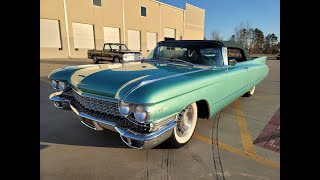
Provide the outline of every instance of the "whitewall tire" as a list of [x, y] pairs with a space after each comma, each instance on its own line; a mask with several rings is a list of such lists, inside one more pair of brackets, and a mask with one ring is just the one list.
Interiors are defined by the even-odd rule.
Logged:
[[253, 95], [255, 91], [255, 85], [252, 89], [243, 95], [245, 97], [249, 97]]
[[171, 136], [168, 140], [171, 146], [177, 148], [181, 147], [187, 143], [191, 139], [196, 127], [198, 116], [197, 106], [196, 103], [193, 103], [188, 106], [178, 115], [177, 120], [178, 118], [178, 123], [176, 127], [174, 127], [173, 132]]

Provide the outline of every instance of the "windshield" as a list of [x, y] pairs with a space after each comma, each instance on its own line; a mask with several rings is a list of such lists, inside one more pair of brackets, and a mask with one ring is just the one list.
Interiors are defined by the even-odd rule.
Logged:
[[124, 44], [110, 44], [112, 50], [128, 50], [127, 46]]
[[189, 62], [195, 64], [205, 65], [210, 66], [217, 66], [221, 67], [223, 64], [223, 60], [221, 50], [221, 46], [211, 44], [203, 43], [162, 43], [164, 44], [159, 44], [149, 55], [146, 59], [169, 60], [183, 60], [181, 61], [175, 61], [178, 62], [184, 62], [182, 61]]

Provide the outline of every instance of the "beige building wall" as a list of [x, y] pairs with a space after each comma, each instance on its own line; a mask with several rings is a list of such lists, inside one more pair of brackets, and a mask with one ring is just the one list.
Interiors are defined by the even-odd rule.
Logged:
[[205, 10], [189, 4], [186, 4], [185, 17], [185, 30], [184, 39], [188, 40], [199, 39], [203, 39], [204, 37], [204, 24], [205, 14]]
[[[188, 4], [186, 4], [186, 10], [178, 8], [153, 0], [102, 0], [102, 7], [94, 6], [91, 0], [41, 0], [40, 3], [40, 19], [55, 19], [60, 21], [62, 47], [61, 51], [57, 48], [40, 48], [40, 58], [67, 58], [69, 54], [68, 49], [66, 24], [64, 6], [64, 1], [66, 4], [66, 10], [68, 25], [68, 30], [70, 49], [70, 58], [87, 58], [87, 49], [81, 49], [76, 50], [74, 45], [73, 28], [72, 23], [80, 23], [93, 25], [94, 29], [95, 48], [100, 50], [103, 48], [104, 38], [104, 27], [114, 27], [120, 29], [120, 42], [124, 43], [128, 45], [128, 30], [135, 30], [140, 31], [141, 43], [141, 53], [145, 56], [149, 53], [147, 50], [147, 32], [157, 33], [157, 42], [164, 40], [164, 28], [171, 28], [175, 29], [175, 40], [186, 39], [203, 39], [204, 29], [204, 10]], [[147, 8], [147, 17], [141, 16], [140, 11], [142, 5]]]
[[184, 10], [173, 8], [167, 5], [162, 5], [161, 8], [161, 23], [162, 27], [161, 29], [162, 39], [160, 40], [164, 40], [164, 35], [163, 37], [164, 32], [164, 28], [170, 28], [175, 29], [175, 38], [176, 40], [180, 40], [180, 36], [183, 36], [183, 31], [184, 25], [183, 27], [184, 15]]
[[40, 3], [40, 18], [42, 19], [46, 19], [59, 20], [60, 24], [61, 41], [62, 49], [62, 50], [57, 49], [59, 48], [41, 48], [40, 46], [40, 58], [64, 58], [68, 57], [67, 42], [67, 36], [65, 25], [66, 27], [66, 23], [64, 19], [64, 7], [63, 0], [41, 0]]

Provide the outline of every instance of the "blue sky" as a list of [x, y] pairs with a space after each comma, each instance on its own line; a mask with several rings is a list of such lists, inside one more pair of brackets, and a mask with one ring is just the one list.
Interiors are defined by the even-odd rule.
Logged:
[[234, 28], [242, 21], [248, 20], [252, 28], [258, 28], [263, 31], [265, 36], [270, 33], [273, 33], [280, 38], [280, 0], [160, 0], [161, 2], [175, 6], [180, 8], [185, 9], [185, 3], [188, 3], [194, 5], [203, 9], [205, 9], [205, 37], [209, 38], [209, 35], [212, 30], [218, 30], [225, 40], [228, 40], [234, 32]]

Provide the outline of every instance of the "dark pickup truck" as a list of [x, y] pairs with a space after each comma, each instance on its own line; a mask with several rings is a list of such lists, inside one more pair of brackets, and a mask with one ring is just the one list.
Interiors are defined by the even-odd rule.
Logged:
[[94, 49], [92, 50], [88, 50], [88, 57], [89, 59], [93, 59], [93, 63], [96, 64], [100, 63], [98, 62], [101, 61], [111, 61], [115, 63], [133, 61], [141, 60], [142, 58], [142, 56], [140, 52], [134, 52], [129, 50], [125, 44], [115, 43], [105, 43], [103, 47], [103, 50], [98, 50]]

